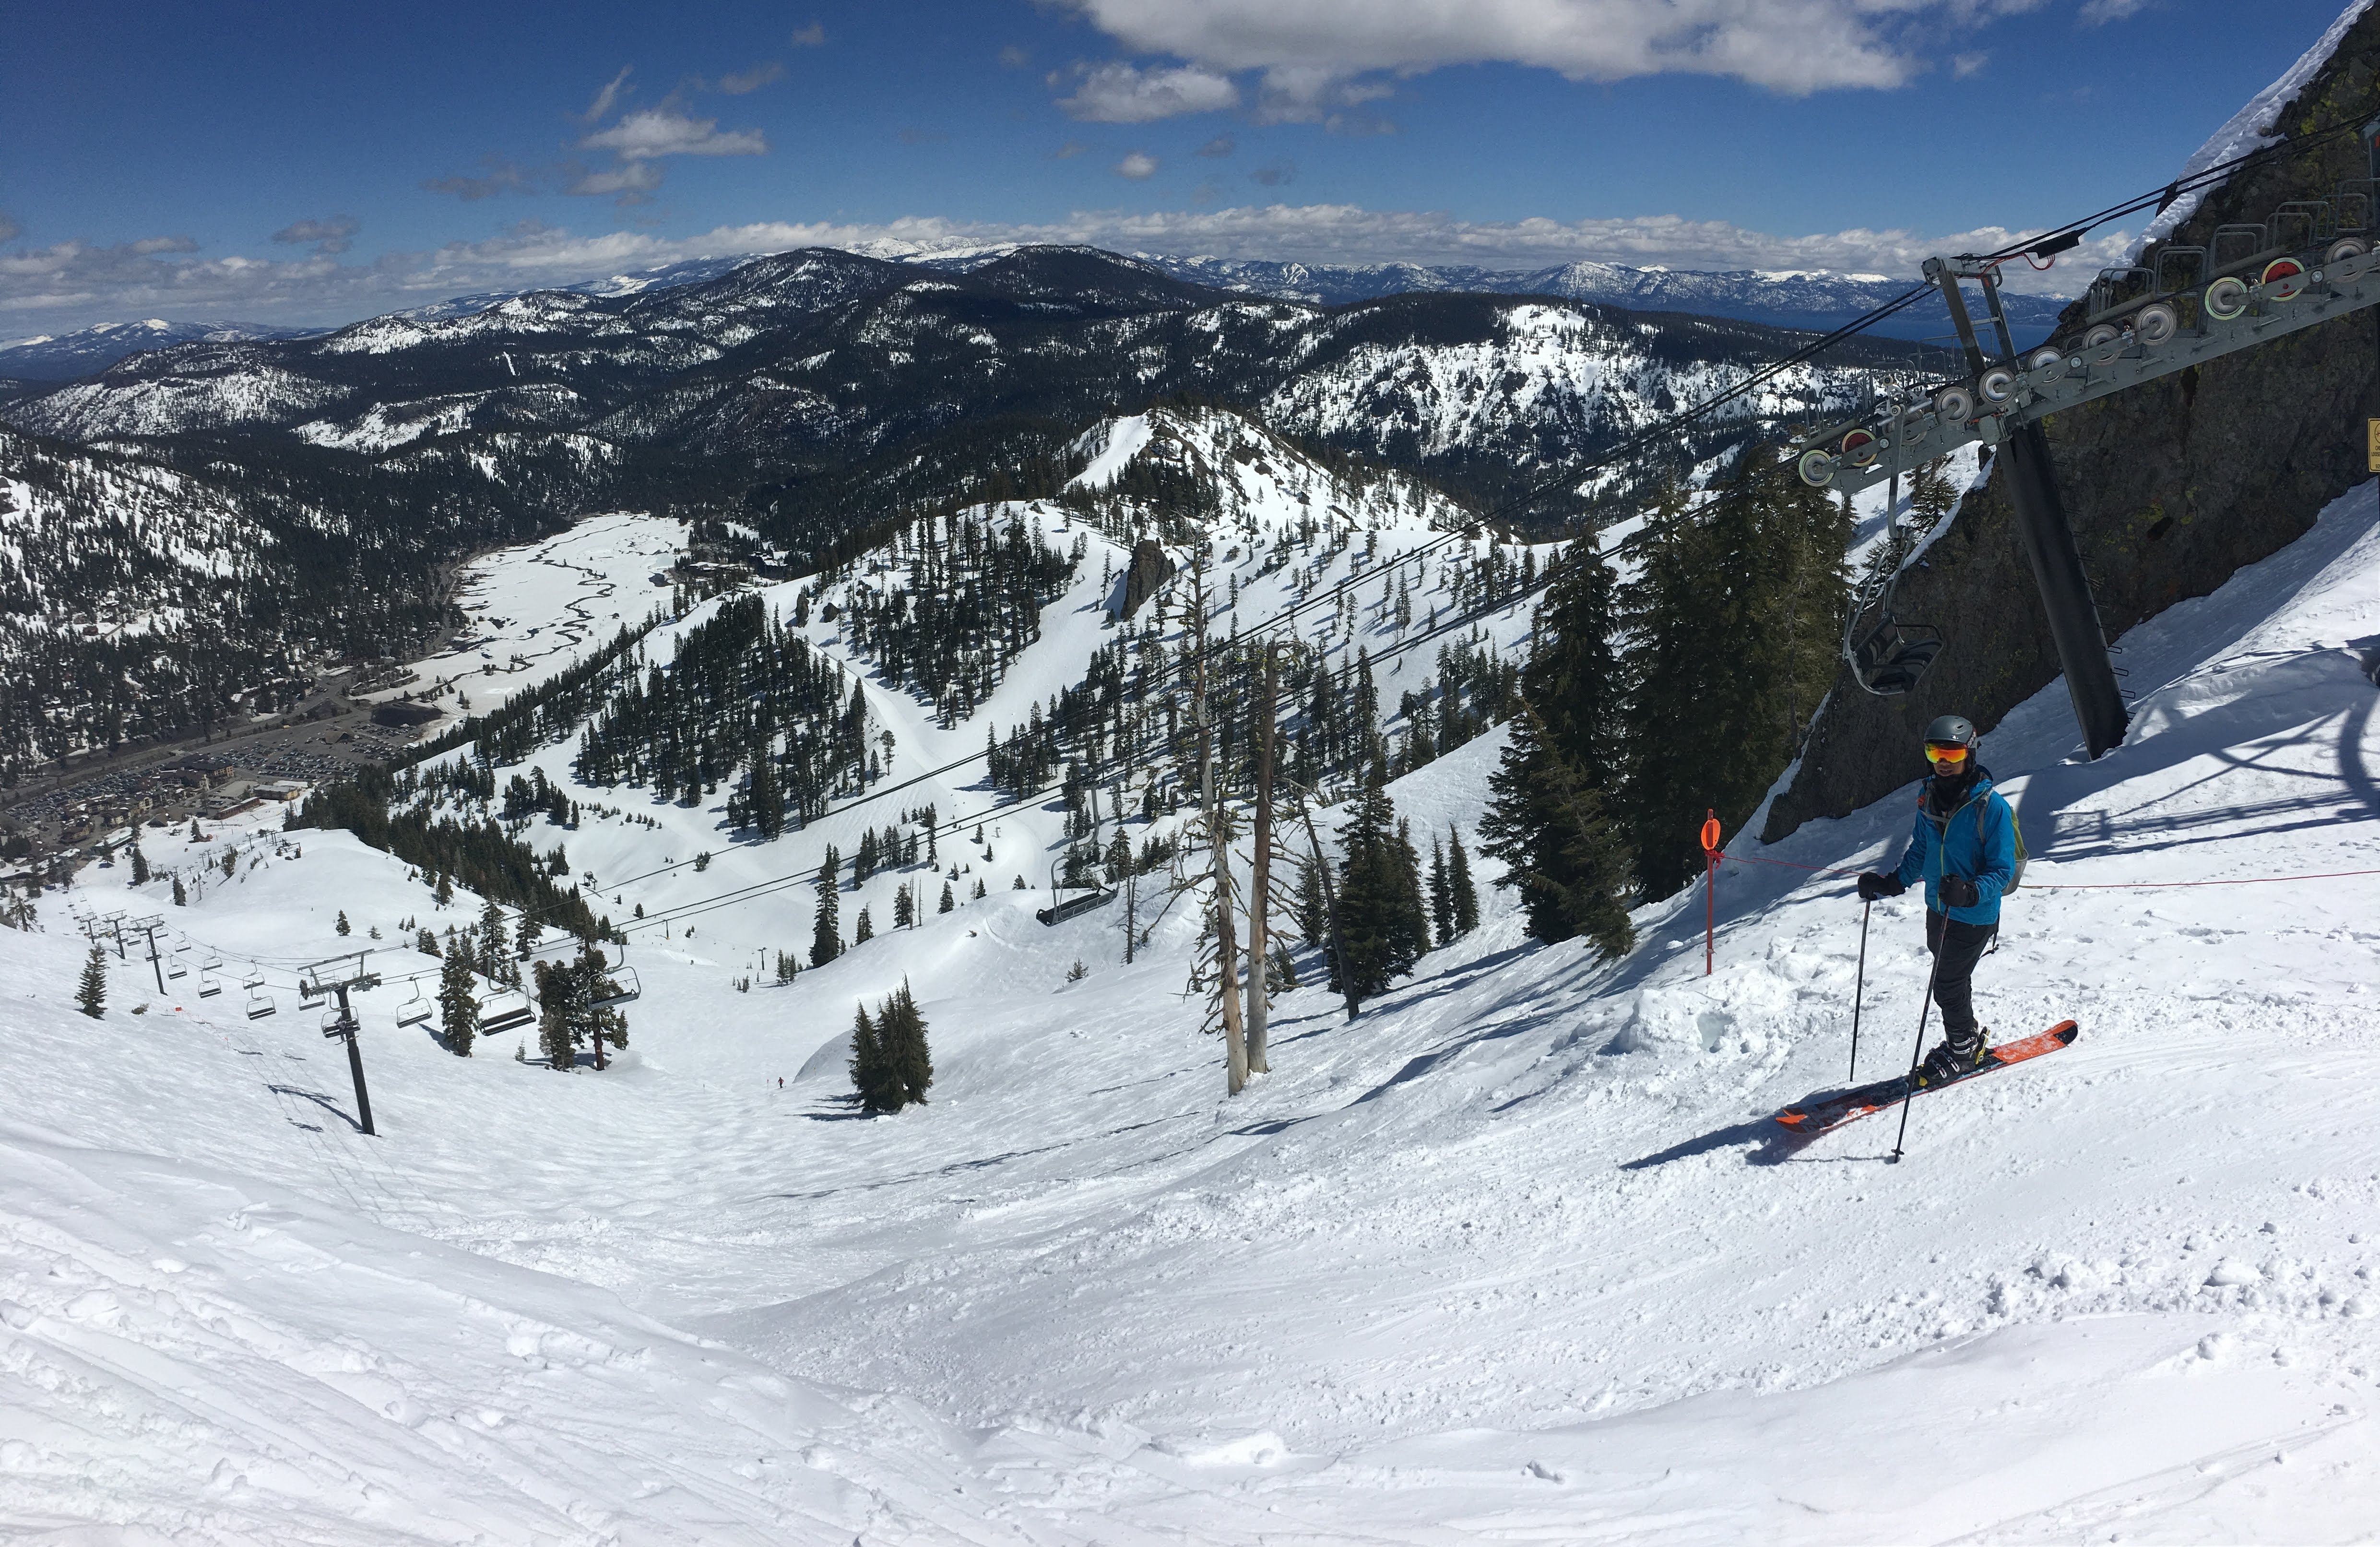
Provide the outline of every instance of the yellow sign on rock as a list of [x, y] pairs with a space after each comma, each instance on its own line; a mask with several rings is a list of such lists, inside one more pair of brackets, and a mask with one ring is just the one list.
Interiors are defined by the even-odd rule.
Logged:
[[2380, 473], [2380, 418], [2367, 419], [2367, 450], [2368, 470]]

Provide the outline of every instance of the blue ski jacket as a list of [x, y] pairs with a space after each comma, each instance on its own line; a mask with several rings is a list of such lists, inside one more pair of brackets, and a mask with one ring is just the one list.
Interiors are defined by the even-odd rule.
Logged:
[[[1935, 817], [1928, 805], [1931, 778], [1921, 783], [1912, 838], [1895, 873], [1904, 887], [1923, 878], [1927, 908], [1960, 922], [1994, 926], [1999, 921], [2001, 898], [2013, 878], [2015, 859], [2015, 822], [2012, 810], [1995, 787], [1988, 771], [1980, 769], [1961, 805], [1946, 820]], [[1973, 907], [1945, 908], [1939, 895], [1939, 882], [1946, 873], [1973, 879], [1979, 897]]]

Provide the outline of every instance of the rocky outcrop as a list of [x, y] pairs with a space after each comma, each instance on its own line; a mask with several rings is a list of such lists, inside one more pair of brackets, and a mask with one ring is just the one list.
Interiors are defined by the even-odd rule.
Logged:
[[1175, 567], [1158, 542], [1145, 538], [1135, 543], [1123, 580], [1122, 615], [1127, 619], [1132, 618], [1139, 606], [1172, 575]]
[[[2263, 559], [2305, 533], [2326, 504], [2366, 478], [2364, 418], [2380, 413], [2380, 315], [2366, 311], [2052, 418], [2045, 425], [2067, 510], [2110, 639], [2181, 600], [2212, 592], [2242, 566]], [[1774, 843], [1811, 818], [1844, 816], [1925, 774], [1918, 740], [1927, 721], [1943, 713], [1966, 713], [1984, 730], [2060, 675], [2030, 570], [2020, 549], [2000, 472], [1995, 471], [1899, 588], [1899, 615], [1941, 627], [1947, 645], [1915, 691], [1893, 700], [1869, 696], [1843, 672], [1812, 727], [1797, 777], [1773, 804], [1761, 839]], [[2218, 187], [2171, 239], [2204, 246], [2216, 225], [2265, 218], [2287, 200], [2329, 197], [2342, 182], [2368, 176], [2364, 148], [2350, 133], [2311, 153], [2269, 164]], [[2276, 123], [2291, 139], [2380, 114], [2380, 7], [2362, 18]], [[2069, 309], [2062, 327], [2079, 324], [2081, 306]]]

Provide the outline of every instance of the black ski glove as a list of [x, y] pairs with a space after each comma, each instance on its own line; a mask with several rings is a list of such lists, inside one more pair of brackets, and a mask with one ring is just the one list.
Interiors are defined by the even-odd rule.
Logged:
[[1907, 888], [1895, 875], [1873, 871], [1861, 873], [1857, 883], [1858, 895], [1864, 903], [1901, 895]]
[[1979, 891], [1974, 880], [1961, 876], [1947, 875], [1939, 883], [1939, 894], [1944, 905], [1952, 907], [1972, 907], [1979, 902]]

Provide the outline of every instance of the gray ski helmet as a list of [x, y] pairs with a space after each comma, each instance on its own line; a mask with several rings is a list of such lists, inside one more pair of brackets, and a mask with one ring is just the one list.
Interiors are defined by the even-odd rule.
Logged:
[[1925, 731], [1924, 741], [1929, 745], [1954, 745], [1973, 749], [1976, 740], [1976, 733], [1972, 722], [1960, 714], [1943, 714], [1932, 721]]

